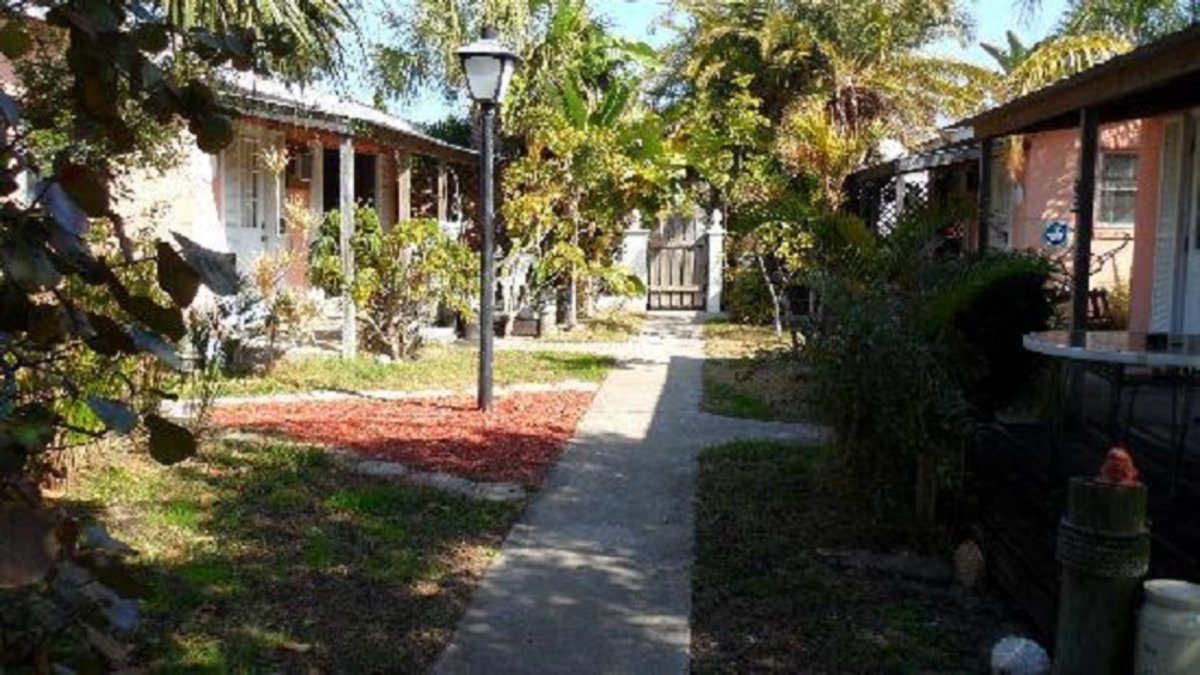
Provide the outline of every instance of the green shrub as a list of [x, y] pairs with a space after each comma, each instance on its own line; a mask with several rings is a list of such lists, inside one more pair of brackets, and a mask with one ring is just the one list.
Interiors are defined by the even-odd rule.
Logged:
[[[419, 328], [432, 323], [440, 306], [466, 314], [471, 312], [478, 256], [464, 244], [449, 239], [433, 219], [416, 219], [397, 223], [385, 231], [380, 225], [375, 209], [360, 205], [355, 211], [355, 231], [351, 241], [355, 258], [355, 275], [349, 292], [359, 311], [358, 318], [366, 329], [367, 346], [376, 348], [396, 358], [413, 356], [419, 344]], [[310, 249], [310, 277], [314, 285], [331, 295], [341, 295], [344, 285], [340, 253], [340, 215], [332, 212], [327, 214]]]
[[774, 309], [769, 290], [760, 270], [748, 265], [731, 268], [726, 274], [724, 293], [724, 308], [730, 319], [737, 323], [760, 325], [772, 324], [774, 317]]
[[[961, 383], [973, 409], [986, 417], [1011, 404], [1034, 383], [1043, 360], [1023, 347], [1022, 335], [1048, 329], [1055, 313], [1055, 307], [1047, 291], [1048, 269], [1043, 259], [1023, 254], [1006, 254], [999, 260], [993, 261], [993, 269], [1002, 273], [978, 290], [973, 299], [956, 314], [950, 326], [946, 327], [944, 338], [951, 350], [956, 377]], [[1006, 258], [1012, 265], [1006, 269], [997, 264]]]
[[1108, 303], [1113, 321], [1113, 330], [1128, 330], [1131, 316], [1131, 284], [1127, 281], [1119, 281], [1116, 285], [1108, 289]]
[[1003, 253], [969, 257], [944, 254], [937, 231], [958, 215], [928, 211], [909, 215], [886, 238], [877, 237], [853, 216], [831, 216], [814, 224], [813, 267], [808, 281], [819, 293], [823, 309], [805, 346], [814, 366], [817, 408], [835, 431], [840, 456], [852, 481], [884, 516], [914, 511], [918, 521], [929, 526], [936, 520], [939, 493], [956, 485], [962, 449], [973, 433], [976, 417], [1004, 404], [1032, 367], [1020, 347], [1021, 334], [1044, 327], [1052, 311], [1045, 285], [1049, 267], [1040, 257]]

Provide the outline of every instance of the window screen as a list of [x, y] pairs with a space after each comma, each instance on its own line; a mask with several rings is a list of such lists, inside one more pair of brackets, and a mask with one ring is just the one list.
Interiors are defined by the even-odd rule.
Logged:
[[1114, 154], [1103, 155], [1100, 180], [1100, 222], [1105, 225], [1120, 226], [1130, 226], [1134, 225], [1137, 187], [1137, 154]]

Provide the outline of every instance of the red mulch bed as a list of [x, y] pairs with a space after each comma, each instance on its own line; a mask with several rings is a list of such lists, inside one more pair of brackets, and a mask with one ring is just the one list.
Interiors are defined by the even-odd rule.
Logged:
[[213, 422], [218, 426], [279, 435], [293, 440], [349, 449], [373, 458], [398, 462], [421, 470], [446, 472], [477, 480], [514, 482], [537, 486], [564, 449], [594, 395], [582, 392], [512, 394], [497, 401], [492, 414], [477, 412], [473, 398], [450, 398], [392, 401], [360, 400], [256, 404], [214, 408]]

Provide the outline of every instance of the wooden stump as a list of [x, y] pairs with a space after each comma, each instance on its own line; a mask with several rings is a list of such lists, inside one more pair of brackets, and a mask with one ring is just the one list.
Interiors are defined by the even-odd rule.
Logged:
[[1084, 478], [1074, 478], [1069, 483], [1067, 513], [1060, 524], [1058, 540], [1058, 560], [1063, 564], [1062, 589], [1059, 599], [1054, 674], [1116, 675], [1130, 673], [1136, 624], [1136, 612], [1141, 582], [1147, 570], [1149, 557], [1149, 536], [1145, 526], [1147, 495], [1143, 485], [1125, 486]]

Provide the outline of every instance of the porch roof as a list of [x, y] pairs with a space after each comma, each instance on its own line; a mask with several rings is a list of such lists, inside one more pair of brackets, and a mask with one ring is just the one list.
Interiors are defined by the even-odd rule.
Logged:
[[853, 178], [860, 180], [868, 180], [923, 171], [958, 164], [972, 164], [978, 161], [980, 153], [976, 142], [968, 140], [946, 143], [930, 147], [896, 159], [862, 168], [853, 174]]
[[311, 128], [354, 137], [363, 135], [363, 124], [373, 133], [372, 140], [399, 145], [441, 159], [466, 164], [477, 162], [477, 153], [473, 150], [438, 139], [420, 131], [407, 121], [369, 106], [333, 95], [314, 87], [302, 87], [260, 77], [250, 73], [238, 73], [225, 80], [222, 94], [227, 104], [242, 113], [279, 123]]
[[1095, 109], [1100, 123], [1150, 117], [1200, 105], [1200, 25], [1193, 26], [1114, 58], [1059, 82], [962, 121], [955, 126], [972, 128], [978, 139], [1075, 127], [1079, 125], [1079, 110], [1086, 108]]

